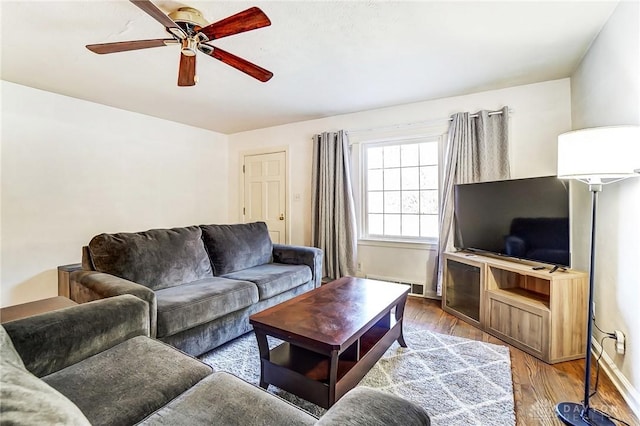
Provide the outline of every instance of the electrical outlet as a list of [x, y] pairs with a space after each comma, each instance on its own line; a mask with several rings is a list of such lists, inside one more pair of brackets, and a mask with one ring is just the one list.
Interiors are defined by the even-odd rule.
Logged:
[[619, 354], [624, 354], [625, 352], [625, 347], [626, 341], [625, 336], [623, 332], [619, 330], [615, 330], [614, 333], [616, 337], [616, 352]]
[[357, 264], [357, 272], [362, 272], [362, 264], [363, 263], [359, 262]]

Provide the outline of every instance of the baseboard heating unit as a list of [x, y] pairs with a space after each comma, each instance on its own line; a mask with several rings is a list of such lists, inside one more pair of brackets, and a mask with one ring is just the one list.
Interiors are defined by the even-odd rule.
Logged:
[[402, 279], [390, 277], [387, 277], [376, 275], [367, 274], [365, 277], [369, 279], [384, 281], [410, 286], [410, 295], [415, 296], [424, 297], [425, 285], [426, 284], [413, 281], [409, 281]]

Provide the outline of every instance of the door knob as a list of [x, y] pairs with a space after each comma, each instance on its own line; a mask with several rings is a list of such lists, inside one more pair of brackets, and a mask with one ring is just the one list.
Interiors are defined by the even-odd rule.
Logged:
[[279, 219], [280, 220], [284, 220], [284, 214], [281, 213]]

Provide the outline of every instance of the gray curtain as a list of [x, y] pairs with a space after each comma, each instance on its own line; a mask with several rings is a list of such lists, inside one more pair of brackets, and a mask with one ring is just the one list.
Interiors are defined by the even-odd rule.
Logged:
[[337, 133], [322, 133], [313, 137], [312, 212], [312, 245], [324, 250], [323, 277], [335, 279], [348, 275], [354, 275], [355, 269], [357, 243], [356, 238], [356, 221], [355, 208], [351, 180], [351, 170], [350, 149], [345, 131], [341, 131]]
[[439, 216], [439, 246], [437, 268], [437, 294], [441, 296], [443, 267], [443, 258], [442, 254], [452, 247], [451, 236], [454, 217], [454, 206], [453, 197], [455, 184], [505, 179], [510, 178], [508, 128], [508, 107], [501, 108], [501, 114], [495, 114], [489, 115], [489, 111], [479, 111], [473, 119], [470, 113], [466, 112], [453, 114], [449, 129], [445, 156], [442, 193]]

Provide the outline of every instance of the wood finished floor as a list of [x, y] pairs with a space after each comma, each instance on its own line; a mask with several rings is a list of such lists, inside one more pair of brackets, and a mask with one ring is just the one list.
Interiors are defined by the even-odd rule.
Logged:
[[[578, 360], [549, 365], [455, 317], [443, 311], [440, 306], [440, 301], [409, 297], [405, 310], [405, 320], [438, 333], [453, 335], [481, 341], [509, 346], [511, 357], [516, 417], [517, 425], [527, 426], [534, 425], [563, 425], [554, 414], [555, 403], [563, 401], [578, 402], [582, 400], [584, 391], [584, 360]], [[625, 421], [631, 425], [640, 425], [640, 421], [635, 416], [605, 373], [601, 370], [597, 394], [590, 399], [591, 406], [606, 412]]]

